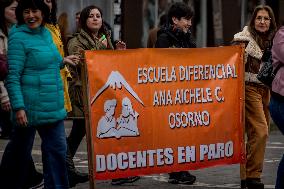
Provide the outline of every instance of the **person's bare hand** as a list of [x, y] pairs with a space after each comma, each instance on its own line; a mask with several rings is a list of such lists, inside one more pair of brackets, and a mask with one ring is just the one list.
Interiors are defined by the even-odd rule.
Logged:
[[108, 43], [107, 39], [105, 38], [100, 42], [106, 47], [107, 47]]
[[126, 45], [125, 42], [121, 41], [117, 41], [115, 45], [115, 48], [118, 50], [125, 50], [126, 49]]
[[28, 125], [28, 121], [26, 115], [25, 110], [18, 110], [16, 113], [16, 121], [18, 125], [25, 127]]
[[66, 57], [64, 57], [63, 62], [66, 64], [73, 65], [71, 66], [76, 66], [79, 62], [80, 58], [78, 56], [74, 55], [70, 55]]
[[1, 106], [3, 110], [9, 112], [11, 109], [10, 101], [8, 101], [3, 103], [2, 102]]

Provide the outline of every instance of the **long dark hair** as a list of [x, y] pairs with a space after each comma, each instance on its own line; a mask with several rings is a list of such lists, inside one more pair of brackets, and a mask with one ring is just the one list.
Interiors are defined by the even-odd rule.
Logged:
[[49, 11], [50, 13], [48, 6], [43, 2], [45, 1], [39, 0], [20, 0], [18, 5], [16, 9], [16, 16], [18, 21], [18, 25], [22, 25], [26, 23], [25, 22], [23, 16], [23, 11], [26, 9], [38, 9], [42, 12], [43, 18], [43, 23], [48, 22], [49, 18]]
[[47, 23], [50, 23], [55, 25], [57, 22], [57, 5], [56, 0], [51, 0], [52, 4], [52, 8], [49, 16], [49, 19]]
[[[81, 12], [79, 22], [82, 30], [83, 29], [85, 31], [93, 38], [94, 37], [90, 34], [92, 33], [88, 27], [87, 26], [86, 22], [89, 17], [89, 15], [91, 11], [91, 10], [95, 9], [99, 10], [99, 11], [101, 15], [101, 17], [103, 17], [103, 15], [102, 10], [98, 7], [94, 5], [90, 5], [92, 6], [89, 6], [83, 9]], [[110, 35], [110, 33], [106, 28], [104, 24], [103, 18], [102, 20], [102, 25], [98, 32], [98, 37], [99, 37], [104, 34], [108, 35], [109, 37]]]
[[4, 34], [4, 35], [8, 36], [8, 28], [5, 17], [5, 8], [9, 6], [14, 2], [18, 0], [0, 0], [0, 28]]
[[255, 21], [257, 14], [260, 10], [264, 10], [268, 12], [270, 19], [270, 25], [269, 29], [266, 33], [267, 40], [270, 41], [270, 46], [272, 45], [272, 41], [275, 34], [277, 30], [277, 27], [274, 14], [272, 8], [267, 5], [258, 5], [254, 10], [254, 11], [250, 20], [248, 29], [252, 36], [260, 47], [263, 49], [266, 48], [267, 45], [263, 38], [255, 28]]

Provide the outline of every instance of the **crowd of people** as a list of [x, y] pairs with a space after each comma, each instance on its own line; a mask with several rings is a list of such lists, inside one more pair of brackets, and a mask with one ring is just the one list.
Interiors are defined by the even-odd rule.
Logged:
[[[72, 187], [89, 180], [88, 173], [80, 173], [74, 165], [73, 158], [81, 142], [86, 134], [82, 84], [81, 79], [82, 71], [81, 50], [126, 50], [126, 44], [122, 41], [113, 42], [111, 29], [103, 19], [103, 12], [98, 6], [91, 5], [76, 13], [76, 33], [72, 35], [67, 35], [67, 14], [63, 13], [57, 21], [57, 7], [56, 0], [0, 0], [0, 95], [0, 124], [1, 138], [10, 138], [5, 149], [0, 166], [0, 188], [14, 189], [29, 188], [40, 185], [44, 182], [44, 188], [49, 189], [58, 188], [62, 189]], [[272, 51], [273, 69], [284, 63], [284, 27], [277, 28], [273, 11], [268, 5], [259, 5], [255, 9], [247, 26], [233, 37], [232, 44], [244, 44], [245, 48], [244, 60], [245, 70], [245, 120], [246, 162], [240, 166], [241, 189], [264, 189], [264, 185], [260, 178], [262, 174], [266, 142], [269, 133], [270, 115], [280, 130], [284, 135], [284, 119], [282, 113], [284, 113], [284, 69], [281, 65], [270, 88], [259, 81], [256, 77], [267, 55]], [[174, 3], [169, 9], [167, 14], [162, 17], [160, 26], [151, 32], [148, 47], [161, 48], [196, 48], [196, 44], [190, 31], [194, 12], [190, 6], [184, 3]], [[42, 141], [41, 148], [42, 154], [43, 174], [36, 170], [32, 156], [32, 150], [36, 132], [38, 133]], [[192, 184], [198, 179], [187, 171], [169, 173], [169, 183], [176, 184]], [[284, 189], [284, 154], [277, 171], [276, 189]], [[138, 176], [123, 178], [113, 179], [111, 184], [116, 185], [133, 182], [141, 178]], [[64, 122], [68, 114], [74, 120], [69, 136], [65, 136]]]

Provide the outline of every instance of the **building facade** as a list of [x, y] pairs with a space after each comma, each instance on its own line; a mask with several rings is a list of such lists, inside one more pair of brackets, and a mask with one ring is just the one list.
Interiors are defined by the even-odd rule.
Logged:
[[241, 30], [247, 23], [255, 6], [262, 4], [268, 4], [274, 11], [278, 25], [284, 21], [284, 11], [279, 11], [284, 9], [284, 0], [236, 0], [232, 1], [224, 0], [58, 0], [58, 16], [63, 12], [68, 13], [69, 29], [70, 34], [75, 31], [75, 13], [87, 6], [93, 4], [99, 6], [103, 11], [103, 19], [112, 27], [114, 35], [113, 36], [114, 39], [121, 39], [126, 42], [128, 48], [139, 48], [146, 47], [146, 43], [148, 35], [148, 31], [152, 28], [158, 25], [159, 17], [167, 12], [169, 7], [172, 2], [182, 1], [191, 5], [195, 11], [195, 15], [193, 19], [193, 25], [192, 30], [197, 42], [198, 47], [216, 46], [223, 45], [229, 45], [232, 39], [234, 34]]

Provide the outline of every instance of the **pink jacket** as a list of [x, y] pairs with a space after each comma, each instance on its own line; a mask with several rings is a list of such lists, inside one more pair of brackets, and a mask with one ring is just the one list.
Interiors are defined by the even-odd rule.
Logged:
[[278, 31], [275, 36], [273, 42], [272, 52], [273, 66], [274, 70], [278, 64], [283, 64], [283, 65], [278, 71], [273, 82], [272, 83], [272, 91], [284, 96], [284, 26], [282, 26]]

